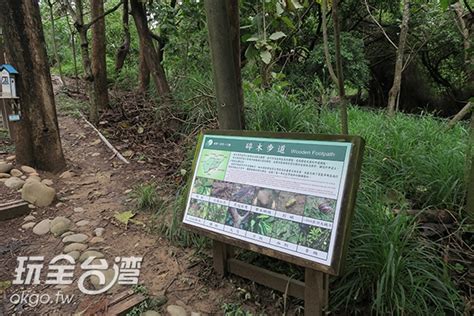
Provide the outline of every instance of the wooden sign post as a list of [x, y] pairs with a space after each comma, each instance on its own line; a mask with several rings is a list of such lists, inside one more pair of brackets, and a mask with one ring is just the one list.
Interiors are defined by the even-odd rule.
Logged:
[[[215, 271], [222, 276], [231, 273], [288, 294], [305, 300], [305, 315], [322, 315], [328, 305], [328, 275], [337, 275], [342, 271], [360, 174], [364, 143], [360, 137], [355, 136], [272, 133], [221, 130], [204, 132], [200, 137], [193, 165], [193, 173], [183, 223], [189, 229], [213, 238], [213, 258]], [[305, 267], [305, 282], [292, 279], [285, 275], [264, 269], [233, 258], [233, 246], [253, 251]]]

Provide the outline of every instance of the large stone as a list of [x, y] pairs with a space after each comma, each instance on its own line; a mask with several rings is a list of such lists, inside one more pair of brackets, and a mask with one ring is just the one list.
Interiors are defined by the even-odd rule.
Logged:
[[32, 173], [36, 173], [36, 170], [33, 168], [29, 166], [23, 165], [25, 166], [21, 166], [21, 170], [26, 173], [30, 174]]
[[39, 176], [31, 175], [25, 180], [25, 182], [34, 181], [41, 182], [41, 178]]
[[25, 181], [16, 177], [10, 177], [5, 181], [5, 185], [10, 188], [16, 190], [20, 189], [24, 186], [25, 182]]
[[12, 168], [13, 170], [13, 165], [10, 163], [4, 162], [0, 162], [0, 173], [9, 173]]
[[161, 314], [155, 311], [151, 310], [148, 310], [144, 312], [140, 315], [143, 316], [161, 316]]
[[35, 226], [37, 224], [34, 222], [28, 222], [22, 225], [22, 229], [29, 229]]
[[21, 177], [23, 174], [20, 170], [16, 169], [12, 169], [10, 172], [10, 175], [13, 176], [17, 177]]
[[55, 236], [59, 236], [68, 231], [71, 226], [72, 222], [67, 218], [60, 216], [52, 220], [52, 221], [50, 225], [50, 229], [51, 233]]
[[90, 250], [83, 252], [79, 259], [80, 262], [83, 262], [90, 257], [93, 257], [97, 259], [104, 258], [104, 256], [101, 252], [93, 250]]
[[35, 220], [35, 216], [31, 215], [26, 216], [23, 220], [26, 221], [24, 222], [31, 221]]
[[84, 242], [89, 238], [87, 235], [80, 233], [76, 234], [75, 234], [67, 236], [63, 238], [62, 242], [66, 244], [71, 243], [80, 243]]
[[5, 178], [9, 178], [12, 176], [10, 174], [6, 173], [0, 173], [0, 178], [7, 179]]
[[7, 157], [4, 159], [8, 162], [14, 161], [16, 158], [16, 156], [14, 155], [12, 155]]
[[83, 250], [87, 249], [87, 245], [82, 243], [72, 243], [67, 245], [66, 245], [63, 251], [64, 253], [68, 253], [72, 251], [85, 251]]
[[182, 307], [177, 305], [168, 305], [166, 309], [170, 316], [187, 316], [186, 310]]
[[55, 189], [48, 186], [40, 182], [36, 181], [28, 181], [23, 187], [22, 192], [22, 199], [31, 203], [37, 206], [42, 207], [50, 205], [53, 201], [56, 195]]
[[33, 233], [37, 234], [38, 235], [42, 235], [47, 234], [50, 230], [50, 222], [52, 222], [48, 219], [45, 219], [43, 220], [37, 224], [36, 225], [33, 229]]

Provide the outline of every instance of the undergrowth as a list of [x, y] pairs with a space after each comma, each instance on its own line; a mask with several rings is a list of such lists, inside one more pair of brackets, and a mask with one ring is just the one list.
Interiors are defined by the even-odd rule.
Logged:
[[[461, 298], [449, 277], [449, 268], [443, 260], [436, 243], [420, 236], [414, 219], [404, 215], [396, 215], [394, 210], [420, 209], [446, 209], [461, 216], [465, 187], [463, 180], [467, 134], [465, 127], [461, 124], [448, 131], [446, 127], [446, 122], [428, 114], [413, 116], [399, 113], [395, 118], [388, 118], [383, 111], [364, 110], [357, 107], [349, 107], [350, 134], [362, 136], [367, 141], [346, 267], [342, 275], [331, 280], [331, 310], [363, 314], [436, 314], [460, 314], [462, 309]], [[338, 112], [329, 108], [318, 108], [312, 102], [303, 102], [277, 91], [254, 90], [246, 93], [246, 125], [249, 130], [337, 134], [339, 130]], [[175, 202], [171, 211], [172, 219], [162, 228], [168, 238], [182, 245], [203, 247], [209, 244], [207, 239], [182, 229], [181, 222], [188, 188], [184, 185], [177, 189]], [[290, 273], [295, 278], [302, 278], [302, 270], [297, 267], [288, 269], [288, 265], [256, 254], [243, 254], [254, 263]], [[200, 108], [199, 119], [185, 126], [186, 132], [198, 130], [214, 117], [212, 109]], [[189, 171], [194, 148], [190, 148], [190, 153], [181, 167]], [[193, 119], [193, 102], [184, 102], [186, 111], [190, 110], [189, 117]]]

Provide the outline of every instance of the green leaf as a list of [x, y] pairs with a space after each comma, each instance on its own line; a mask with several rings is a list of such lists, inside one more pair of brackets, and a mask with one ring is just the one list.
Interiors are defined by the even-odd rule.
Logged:
[[268, 65], [271, 61], [272, 56], [270, 52], [267, 50], [263, 50], [265, 51], [261, 51], [260, 54], [261, 59], [264, 63]]
[[440, 0], [440, 6], [442, 10], [447, 10], [448, 7], [450, 3], [450, 0]]
[[136, 215], [130, 211], [126, 211], [121, 213], [116, 213], [114, 216], [118, 221], [126, 225], [127, 225], [131, 218], [132, 218]]
[[269, 36], [270, 41], [271, 40], [274, 40], [275, 41], [284, 37], [286, 37], [286, 34], [280, 31], [276, 31], [278, 32], [275, 32]]
[[245, 56], [247, 59], [252, 60], [256, 58], [258, 51], [254, 46], [255, 45], [248, 45], [250, 46], [246, 49]]
[[295, 28], [295, 26], [293, 22], [288, 17], [284, 16], [282, 17], [281, 18], [281, 19], [289, 29], [294, 30]]
[[276, 5], [276, 13], [278, 17], [279, 15], [279, 17], [283, 14], [284, 10], [284, 9], [281, 3], [279, 2], [277, 2]]
[[254, 35], [250, 37], [245, 41], [248, 42], [255, 42], [259, 40], [261, 38], [257, 35]]

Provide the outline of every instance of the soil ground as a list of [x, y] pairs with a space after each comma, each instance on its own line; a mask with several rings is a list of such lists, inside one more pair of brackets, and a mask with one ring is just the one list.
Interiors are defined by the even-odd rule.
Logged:
[[[127, 165], [118, 160], [100, 140], [97, 135], [82, 119], [61, 115], [59, 119], [62, 142], [68, 168], [76, 176], [61, 179], [58, 175], [39, 171], [41, 178], [53, 180], [58, 199], [49, 207], [30, 209], [37, 222], [47, 218], [52, 219], [58, 216], [64, 216], [75, 222], [85, 219], [91, 221], [88, 225], [80, 227], [74, 226], [73, 230], [93, 237], [95, 227], [105, 227], [103, 243], [89, 245], [90, 249], [96, 249], [102, 252], [111, 266], [115, 257], [142, 256], [143, 260], [139, 281], [152, 297], [166, 296], [167, 302], [159, 311], [163, 312], [168, 304], [182, 305], [187, 311], [213, 315], [222, 314], [222, 304], [237, 301], [243, 292], [255, 298], [263, 294], [266, 302], [246, 304], [245, 308], [254, 312], [265, 311], [271, 315], [275, 303], [270, 291], [253, 286], [248, 290], [242, 290], [241, 286], [249, 285], [238, 279], [221, 279], [215, 276], [211, 266], [211, 259], [204, 253], [196, 254], [195, 250], [176, 246], [152, 230], [154, 221], [151, 214], [138, 213], [135, 218], [145, 225], [130, 224], [126, 226], [114, 219], [114, 214], [135, 209], [129, 191], [137, 184], [153, 181], [161, 182], [166, 181], [166, 173], [156, 166], [134, 162]], [[117, 285], [103, 295], [88, 295], [81, 293], [77, 286], [81, 271], [77, 263], [72, 285], [44, 285], [48, 262], [55, 256], [61, 254], [64, 245], [60, 238], [49, 233], [41, 236], [34, 234], [31, 229], [22, 229], [24, 217], [0, 222], [0, 295], [5, 287], [0, 308], [0, 315], [22, 314], [29, 315], [68, 315], [77, 313], [92, 314], [98, 311], [98, 306], [106, 306], [115, 294], [131, 288], [127, 285]], [[45, 256], [40, 285], [8, 285], [14, 278], [17, 256]], [[32, 307], [25, 303], [11, 304], [13, 294], [31, 293], [55, 295], [59, 292], [74, 295], [72, 302], [65, 304], [42, 304]], [[6, 201], [20, 198], [20, 194], [0, 184], [0, 201]], [[79, 207], [85, 209], [81, 214], [73, 210]], [[0, 154], [0, 160], [11, 154]]]

